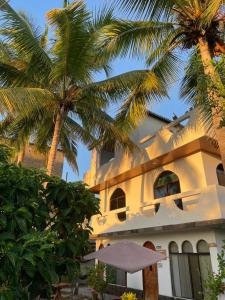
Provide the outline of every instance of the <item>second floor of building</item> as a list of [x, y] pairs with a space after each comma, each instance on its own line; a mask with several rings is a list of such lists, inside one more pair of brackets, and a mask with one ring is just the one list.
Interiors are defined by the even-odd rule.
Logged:
[[[86, 180], [92, 191], [99, 193], [101, 215], [93, 217], [92, 224], [94, 228], [94, 234], [127, 230], [133, 230], [141, 228], [167, 226], [195, 222], [205, 222], [225, 219], [225, 177], [218, 149], [202, 126], [192, 126], [196, 120], [196, 114], [190, 112], [185, 117], [162, 126], [154, 135], [153, 139], [147, 147], [143, 148], [143, 155], [137, 154], [127, 156], [121, 153], [103, 165], [96, 167], [96, 160], [92, 161], [92, 166], [90, 170], [95, 176], [91, 179], [86, 176]], [[188, 120], [186, 126], [180, 125], [180, 120], [186, 119], [188, 115]], [[99, 159], [99, 154], [94, 157]]]
[[99, 192], [101, 214], [94, 216], [92, 220], [92, 225], [94, 229], [94, 234], [132, 230], [143, 228], [160, 228], [160, 226], [167, 226], [197, 222], [208, 222], [225, 219], [225, 176], [221, 162], [218, 157], [203, 152], [199, 152], [186, 157], [137, 176], [114, 185], [106, 187]]

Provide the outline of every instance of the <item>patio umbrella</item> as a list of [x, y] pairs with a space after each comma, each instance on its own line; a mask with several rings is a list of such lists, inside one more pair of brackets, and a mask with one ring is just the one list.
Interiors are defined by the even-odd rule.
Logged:
[[85, 256], [84, 259], [89, 260], [93, 259], [97, 259], [104, 263], [125, 271], [129, 273], [134, 273], [145, 268], [154, 264], [166, 258], [166, 256], [160, 253], [144, 247], [137, 244], [133, 242], [127, 241], [122, 241], [106, 247]]

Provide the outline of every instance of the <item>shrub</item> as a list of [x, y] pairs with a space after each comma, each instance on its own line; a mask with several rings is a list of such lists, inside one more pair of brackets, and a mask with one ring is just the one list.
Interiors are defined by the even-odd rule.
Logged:
[[[71, 280], [79, 273], [79, 259], [85, 252], [88, 245], [88, 240], [91, 229], [89, 222], [92, 215], [99, 212], [98, 201], [87, 189], [81, 182], [75, 183], [67, 183], [59, 178], [47, 176], [43, 171], [36, 169], [30, 169], [7, 163], [5, 158], [5, 161], [0, 163], [0, 277], [0, 300], [20, 300], [33, 299], [40, 295], [49, 298], [52, 291], [52, 283], [59, 282], [64, 275]], [[5, 149], [0, 148], [0, 158], [1, 152]]]
[[220, 254], [218, 254], [218, 272], [209, 274], [208, 280], [207, 280], [206, 284], [207, 292], [206, 299], [213, 300], [217, 299], [218, 296], [224, 292], [225, 278], [225, 244]]
[[90, 269], [88, 275], [88, 285], [92, 288], [98, 293], [100, 293], [102, 300], [103, 298], [103, 294], [105, 291], [107, 287], [108, 282], [108, 278], [105, 265], [101, 263], [99, 263], [97, 264], [91, 268]]

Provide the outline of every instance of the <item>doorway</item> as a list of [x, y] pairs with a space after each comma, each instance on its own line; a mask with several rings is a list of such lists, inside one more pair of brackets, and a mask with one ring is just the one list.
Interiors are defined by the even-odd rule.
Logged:
[[[143, 270], [143, 283], [144, 299], [147, 300], [158, 300], [158, 277], [157, 264], [155, 264], [153, 265], [148, 267]], [[148, 241], [146, 242], [145, 242], [143, 246], [147, 248], [155, 251], [156, 250], [154, 245], [152, 242]]]

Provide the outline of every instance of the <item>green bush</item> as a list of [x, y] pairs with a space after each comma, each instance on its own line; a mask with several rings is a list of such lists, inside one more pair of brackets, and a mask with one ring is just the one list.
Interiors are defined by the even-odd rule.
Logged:
[[218, 272], [216, 273], [210, 273], [208, 279], [206, 283], [207, 293], [207, 294], [205, 297], [205, 299], [209, 300], [213, 300], [217, 299], [218, 296], [224, 292], [225, 276], [225, 244], [220, 254], [218, 254]]
[[106, 267], [104, 264], [100, 263], [97, 264], [91, 268], [90, 269], [88, 275], [88, 285], [92, 288], [98, 293], [100, 293], [102, 300], [103, 298], [103, 294], [105, 291], [107, 287], [108, 283], [108, 276], [106, 271]]
[[[38, 296], [43, 296], [49, 298], [52, 291], [52, 283], [59, 282], [62, 277], [65, 276], [72, 281], [79, 272], [79, 265], [80, 258], [85, 252], [88, 245], [88, 240], [91, 229], [89, 225], [89, 221], [92, 215], [99, 212], [98, 200], [87, 189], [81, 182], [75, 183], [67, 183], [59, 178], [55, 177], [48, 177], [43, 171], [35, 169], [30, 169], [7, 163], [7, 157], [4, 162], [0, 162], [0, 267], [0, 300], [29, 299], [33, 299]], [[1, 152], [5, 150], [0, 148], [0, 158]]]

